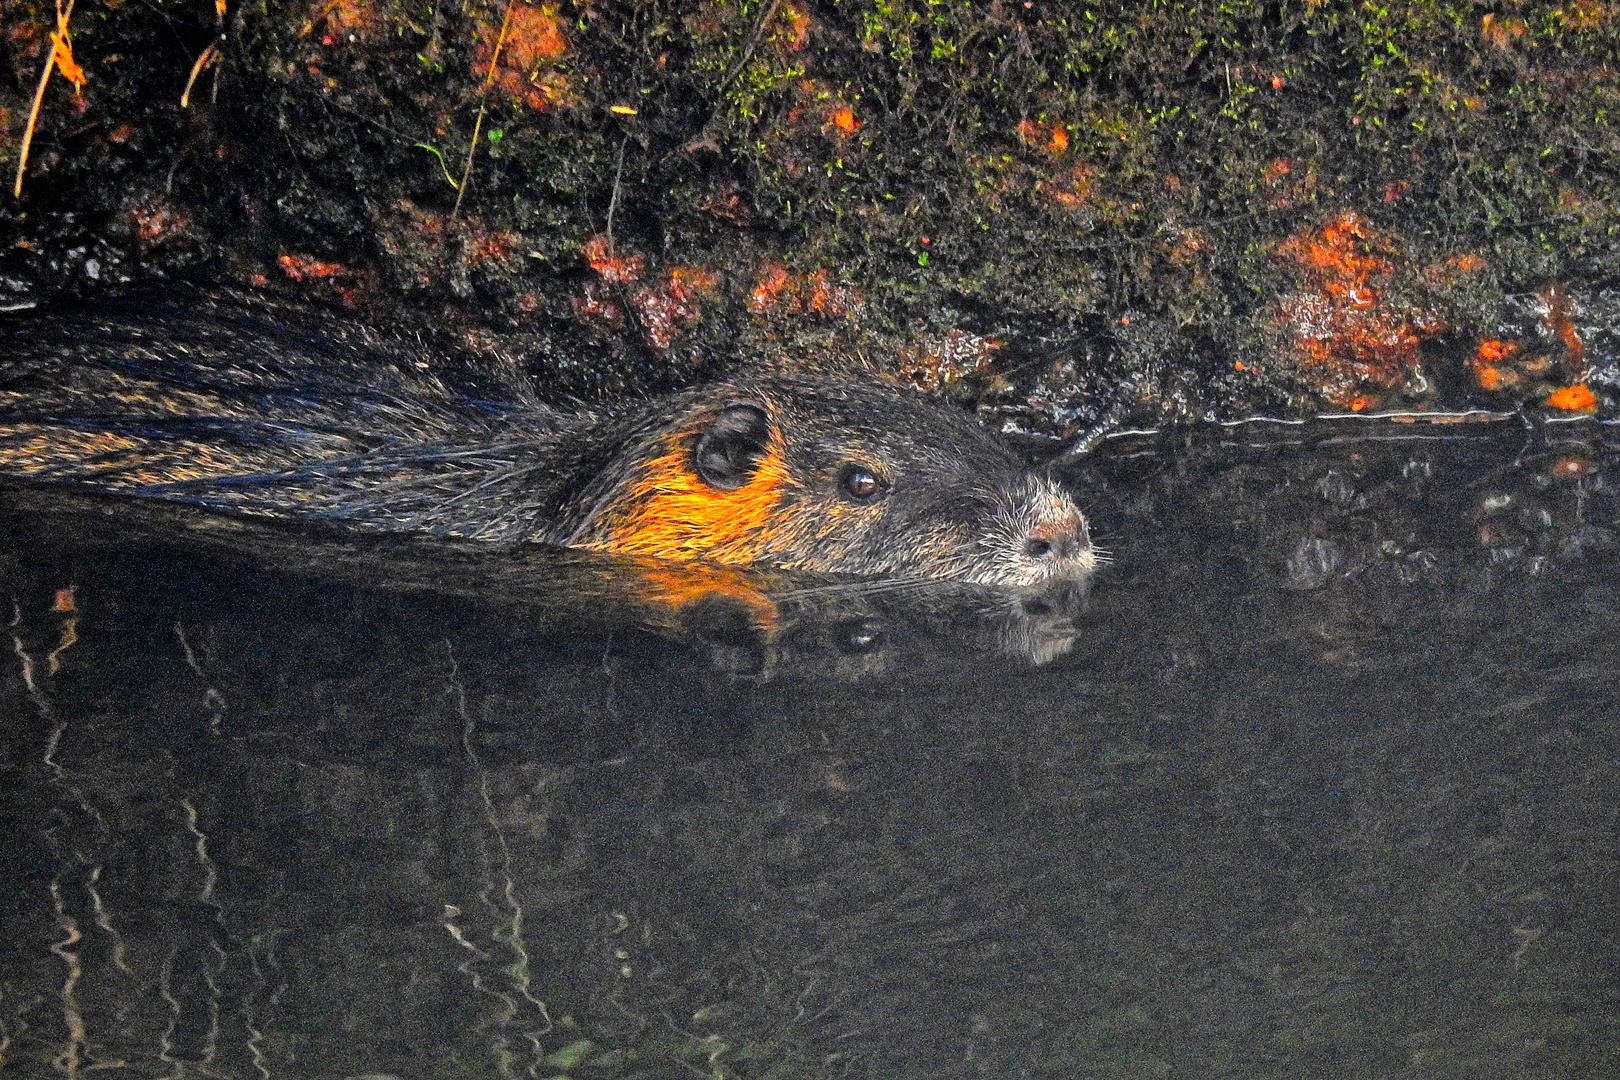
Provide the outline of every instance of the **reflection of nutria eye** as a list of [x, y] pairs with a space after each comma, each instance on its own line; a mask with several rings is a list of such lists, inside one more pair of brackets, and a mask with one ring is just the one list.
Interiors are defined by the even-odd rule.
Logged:
[[839, 488], [846, 498], [857, 503], [870, 504], [878, 501], [887, 493], [887, 485], [869, 468], [856, 464], [845, 465], [839, 476]]
[[872, 619], [855, 619], [836, 628], [835, 638], [837, 646], [841, 652], [850, 655], [866, 654], [874, 651], [881, 646], [883, 640], [882, 625]]

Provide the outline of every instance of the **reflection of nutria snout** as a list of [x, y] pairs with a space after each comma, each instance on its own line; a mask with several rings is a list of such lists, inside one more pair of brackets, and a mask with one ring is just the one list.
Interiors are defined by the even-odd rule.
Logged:
[[0, 473], [268, 515], [502, 541], [541, 541], [612, 552], [896, 577], [932, 577], [1021, 586], [1088, 579], [1096, 562], [1084, 519], [1070, 498], [958, 411], [853, 365], [778, 370], [619, 408], [562, 412], [540, 405], [521, 378], [496, 366], [437, 357], [418, 342], [319, 312], [230, 295], [189, 295], [182, 304], [121, 303], [18, 320], [0, 326]]

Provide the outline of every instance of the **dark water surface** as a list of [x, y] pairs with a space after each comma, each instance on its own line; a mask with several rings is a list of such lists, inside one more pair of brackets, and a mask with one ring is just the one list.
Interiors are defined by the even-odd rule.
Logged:
[[11, 647], [0, 692], [0, 1076], [610, 1078], [1028, 1077], [1575, 1078], [1620, 1076], [1620, 485], [1613, 431], [1588, 422], [1533, 430], [1510, 424], [1257, 426], [1114, 440], [1071, 476], [1115, 556], [1066, 655], [1036, 667], [1019, 656], [1061, 650], [1068, 622], [948, 592], [844, 591], [744, 576], [621, 585], [597, 569], [199, 525], [131, 509], [6, 493], [0, 566]]

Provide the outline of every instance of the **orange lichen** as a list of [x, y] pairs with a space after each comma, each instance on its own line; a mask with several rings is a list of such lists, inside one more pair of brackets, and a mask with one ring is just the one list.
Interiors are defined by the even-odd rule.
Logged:
[[1563, 362], [1566, 372], [1573, 377], [1579, 377], [1584, 371], [1584, 346], [1571, 319], [1571, 303], [1566, 290], [1555, 280], [1538, 293], [1547, 306], [1545, 321], [1564, 345]]
[[1343, 211], [1316, 228], [1300, 230], [1279, 245], [1276, 256], [1300, 278], [1303, 288], [1282, 296], [1269, 311], [1288, 336], [1301, 372], [1328, 401], [1347, 406], [1369, 385], [1384, 391], [1403, 383], [1420, 364], [1419, 345], [1447, 326], [1439, 311], [1411, 299], [1401, 300], [1396, 289], [1401, 255], [1395, 245], [1355, 211]]
[[[447, 242], [449, 231], [446, 217], [407, 199], [397, 199], [377, 219], [379, 245], [391, 256], [396, 273], [411, 275], [416, 286], [424, 288], [442, 285], [450, 259], [459, 258], [458, 247]], [[479, 246], [476, 237], [470, 237], [469, 249]], [[468, 229], [476, 233], [476, 226], [469, 222]]]
[[70, 588], [64, 588], [56, 591], [51, 610], [55, 612], [72, 612], [76, 611], [74, 596], [74, 590]]
[[645, 262], [639, 255], [620, 256], [613, 251], [611, 239], [606, 234], [599, 234], [587, 240], [580, 249], [593, 270], [606, 281], [617, 284], [636, 283], [645, 267]]
[[1175, 263], [1188, 263], [1195, 262], [1199, 256], [1208, 250], [1208, 245], [1203, 237], [1193, 229], [1183, 227], [1175, 230], [1172, 234], [1174, 238], [1167, 248], [1171, 261]]
[[858, 293], [845, 286], [833, 284], [827, 271], [819, 269], [806, 277], [804, 287], [804, 309], [811, 313], [828, 317], [840, 317], [860, 306], [863, 302]]
[[718, 291], [723, 280], [720, 274], [702, 267], [681, 266], [670, 269], [668, 283], [666, 287], [671, 294], [682, 300], [693, 300], [700, 296], [712, 298]]
[[1059, 188], [1042, 181], [1036, 183], [1036, 190], [1045, 192], [1051, 200], [1066, 210], [1073, 212], [1088, 209], [1094, 200], [1095, 180], [1099, 174], [1097, 169], [1085, 163], [1078, 163], [1068, 170], [1065, 184]]
[[1479, 387], [1488, 392], [1500, 392], [1514, 388], [1522, 383], [1522, 376], [1518, 371], [1501, 366], [1523, 351], [1524, 343], [1518, 340], [1505, 341], [1493, 339], [1483, 339], [1478, 345], [1475, 353], [1467, 362]]
[[1271, 206], [1281, 209], [1292, 206], [1297, 202], [1310, 200], [1314, 195], [1317, 185], [1316, 168], [1310, 161], [1288, 158], [1276, 158], [1267, 164], [1261, 174], [1260, 183], [1269, 193], [1266, 197]]
[[293, 280], [302, 282], [311, 279], [321, 279], [338, 278], [350, 275], [353, 271], [340, 264], [321, 261], [311, 257], [287, 253], [282, 253], [277, 260], [286, 275]]
[[1483, 271], [1488, 265], [1484, 258], [1474, 253], [1465, 252], [1449, 257], [1441, 262], [1429, 265], [1422, 270], [1421, 277], [1425, 284], [1432, 288], [1443, 287], [1454, 283], [1463, 278], [1475, 275]]
[[775, 16], [776, 27], [770, 40], [783, 49], [790, 52], [802, 51], [809, 43], [810, 38], [811, 22], [809, 15], [797, 5], [792, 3], [782, 3]]
[[516, 239], [512, 233], [504, 231], [469, 230], [466, 246], [466, 257], [470, 265], [490, 261], [502, 261], [508, 259], [513, 253]]
[[1346, 295], [1367, 282], [1370, 277], [1387, 275], [1391, 269], [1391, 246], [1363, 216], [1354, 211], [1344, 211], [1331, 218], [1318, 229], [1298, 231], [1279, 246], [1278, 255], [1294, 262], [1306, 269], [1325, 290]]
[[137, 240], [143, 248], [148, 248], [186, 237], [191, 221], [189, 213], [174, 207], [161, 196], [154, 196], [141, 202], [130, 210], [130, 218]]
[[1587, 373], [1584, 347], [1572, 318], [1572, 303], [1562, 285], [1554, 281], [1538, 293], [1544, 303], [1543, 319], [1560, 343], [1556, 346], [1533, 349], [1525, 339], [1481, 339], [1467, 364], [1480, 388], [1493, 393], [1511, 393], [1523, 400], [1543, 396], [1549, 406], [1587, 412], [1596, 407], [1596, 400], [1582, 382]]
[[1594, 198], [1591, 194], [1570, 186], [1564, 186], [1559, 191], [1556, 204], [1559, 212], [1577, 217], [1588, 223], [1595, 223], [1604, 218], [1609, 210], [1608, 202], [1601, 198]]
[[764, 268], [752, 293], [751, 306], [756, 313], [763, 313], [774, 309], [782, 302], [782, 298], [792, 288], [792, 277], [784, 266], [772, 264]]
[[1070, 144], [1070, 136], [1061, 124], [1053, 123], [1049, 126], [1024, 118], [1014, 126], [1014, 132], [1021, 143], [1041, 150], [1054, 156], [1060, 155], [1067, 150]]
[[1596, 411], [1598, 400], [1591, 390], [1583, 383], [1556, 390], [1545, 399], [1545, 404], [1550, 407], [1564, 410], [1590, 413]]
[[283, 253], [276, 259], [284, 275], [296, 282], [313, 282], [318, 281], [326, 283], [344, 304], [352, 306], [359, 302], [366, 283], [364, 273], [351, 267], [292, 253]]
[[678, 559], [703, 559], [732, 564], [754, 562], [762, 554], [772, 513], [796, 490], [785, 463], [785, 449], [776, 433], [750, 481], [736, 491], [722, 491], [708, 485], [691, 469], [691, 444], [698, 434], [695, 430], [678, 433], [667, 442], [663, 452], [638, 470], [639, 475], [629, 483], [617, 511], [578, 544], [596, 550]]
[[571, 105], [569, 76], [558, 68], [558, 62], [568, 53], [569, 45], [564, 32], [564, 22], [554, 4], [531, 5], [517, 0], [508, 0], [508, 7], [502, 21], [483, 25], [471, 56], [471, 70], [487, 81], [491, 89], [541, 112]]
[[[783, 169], [793, 176], [803, 175], [805, 166], [796, 155], [789, 140], [809, 127], [816, 127], [821, 135], [837, 142], [841, 161], [864, 154], [865, 145], [850, 139], [864, 124], [840, 91], [820, 80], [802, 77], [792, 84], [791, 104], [784, 111], [778, 124], [762, 146], [767, 155], [778, 161]], [[688, 145], [690, 149], [704, 148], [719, 150], [712, 140], [700, 140]]]
[[[700, 300], [715, 296], [723, 280], [720, 274], [702, 267], [682, 266], [669, 269], [662, 281], [635, 289], [626, 297], [636, 313], [644, 339], [648, 346], [660, 352], [667, 350], [682, 333], [700, 321], [702, 313]], [[623, 324], [623, 309], [604, 295], [606, 285], [627, 286], [639, 283], [646, 269], [645, 260], [635, 255], [620, 255], [613, 252], [606, 235], [598, 235], [588, 240], [580, 250], [599, 279], [587, 283], [582, 295], [572, 301], [576, 313], [586, 320], [614, 328]]]
[[755, 314], [812, 314], [830, 318], [841, 317], [859, 308], [864, 300], [855, 290], [832, 282], [827, 271], [821, 269], [797, 278], [777, 263], [764, 267], [752, 293], [750, 305]]
[[649, 346], [660, 352], [667, 350], [682, 333], [699, 322], [702, 315], [701, 298], [712, 298], [718, 290], [721, 280], [718, 274], [699, 267], [677, 267], [671, 269], [660, 285], [637, 290], [631, 297], [631, 303], [636, 308], [644, 338]]
[[300, 35], [305, 37], [317, 28], [322, 30], [321, 41], [323, 45], [331, 46], [350, 39], [363, 39], [380, 31], [386, 31], [385, 17], [386, 9], [384, 5], [367, 3], [362, 0], [325, 0], [316, 6]]
[[1499, 17], [1493, 13], [1488, 13], [1482, 17], [1481, 36], [1489, 46], [1505, 51], [1511, 49], [1513, 42], [1525, 36], [1528, 32], [1528, 27], [1523, 20], [1511, 17]]

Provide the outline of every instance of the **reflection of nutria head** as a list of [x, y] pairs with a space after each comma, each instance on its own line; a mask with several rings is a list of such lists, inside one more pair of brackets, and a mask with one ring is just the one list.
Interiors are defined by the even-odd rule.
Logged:
[[1088, 578], [1097, 562], [1082, 514], [1057, 484], [1029, 472], [1011, 452], [960, 412], [866, 372], [815, 372], [737, 381], [679, 395], [621, 428], [608, 460], [562, 509], [554, 538], [570, 545], [606, 551], [896, 577], [933, 577], [1019, 586]]

